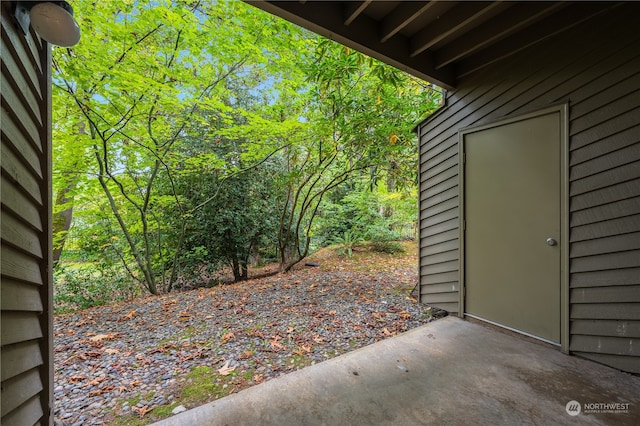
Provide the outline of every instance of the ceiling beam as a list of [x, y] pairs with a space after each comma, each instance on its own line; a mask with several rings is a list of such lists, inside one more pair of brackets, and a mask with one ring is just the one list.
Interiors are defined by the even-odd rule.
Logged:
[[378, 23], [363, 13], [348, 26], [344, 26], [343, 13], [344, 2], [336, 1], [322, 1], [314, 2], [310, 1], [304, 4], [290, 1], [266, 1], [244, 0], [248, 3], [326, 37], [336, 41], [406, 72], [447, 89], [452, 89], [456, 82], [452, 65], [435, 70], [433, 55], [429, 52], [425, 52], [419, 56], [411, 57], [408, 50], [409, 39], [401, 34], [394, 36], [385, 43], [381, 43], [378, 30]]
[[438, 3], [435, 1], [428, 1], [426, 2], [403, 2], [386, 17], [381, 24], [381, 42], [383, 43], [396, 34], [422, 14], [433, 8]]
[[414, 57], [428, 49], [440, 41], [451, 35], [498, 7], [505, 7], [499, 2], [462, 2], [451, 9], [432, 24], [418, 33], [411, 39], [410, 50], [410, 56]]
[[547, 18], [532, 25], [482, 51], [460, 61], [456, 64], [457, 78], [464, 77], [485, 67], [563, 32], [597, 15], [620, 5], [621, 3], [582, 2], [573, 3]]
[[499, 15], [495, 18], [470, 31], [463, 36], [453, 41], [435, 53], [436, 68], [440, 68], [472, 54], [524, 28], [567, 5], [565, 2], [522, 2], [514, 5], [510, 8], [508, 14]]
[[356, 18], [366, 9], [373, 0], [368, 0], [360, 2], [349, 2], [345, 3], [345, 18], [344, 25], [350, 25], [353, 21]]

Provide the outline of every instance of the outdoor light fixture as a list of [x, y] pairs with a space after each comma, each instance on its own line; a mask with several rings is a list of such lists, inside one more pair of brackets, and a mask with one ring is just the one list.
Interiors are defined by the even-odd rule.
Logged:
[[46, 41], [52, 44], [64, 47], [70, 47], [78, 43], [80, 36], [80, 30], [78, 25], [73, 16], [73, 8], [65, 1], [16, 1], [14, 11], [14, 16], [24, 33], [28, 34], [30, 24], [40, 37]]

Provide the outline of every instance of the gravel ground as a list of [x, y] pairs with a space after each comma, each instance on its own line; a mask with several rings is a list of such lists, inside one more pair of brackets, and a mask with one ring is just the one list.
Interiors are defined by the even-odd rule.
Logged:
[[[55, 417], [58, 424], [93, 425], [113, 422], [124, 424], [135, 416], [148, 423], [171, 414], [174, 409], [190, 408], [309, 365], [317, 363], [427, 323], [432, 319], [431, 308], [417, 303], [409, 294], [418, 280], [414, 260], [383, 268], [362, 266], [361, 270], [347, 270], [342, 266], [327, 268], [299, 268], [291, 273], [211, 288], [138, 299], [122, 304], [101, 307], [55, 317], [55, 390]], [[208, 386], [202, 386], [202, 374]], [[376, 264], [373, 258], [367, 265]]]

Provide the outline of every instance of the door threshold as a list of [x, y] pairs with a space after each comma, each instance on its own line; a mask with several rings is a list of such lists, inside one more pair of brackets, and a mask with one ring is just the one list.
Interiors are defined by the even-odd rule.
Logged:
[[531, 342], [557, 349], [561, 349], [561, 344], [520, 330], [497, 323], [474, 315], [468, 313], [464, 313], [464, 319], [477, 324], [483, 325], [501, 332], [519, 337]]

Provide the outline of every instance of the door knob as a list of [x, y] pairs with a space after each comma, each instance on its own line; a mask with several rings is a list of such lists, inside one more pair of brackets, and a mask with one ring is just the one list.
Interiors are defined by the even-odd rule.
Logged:
[[549, 237], [551, 238], [547, 238], [546, 241], [547, 245], [552, 246], [553, 246], [557, 245], [557, 241], [553, 238]]

